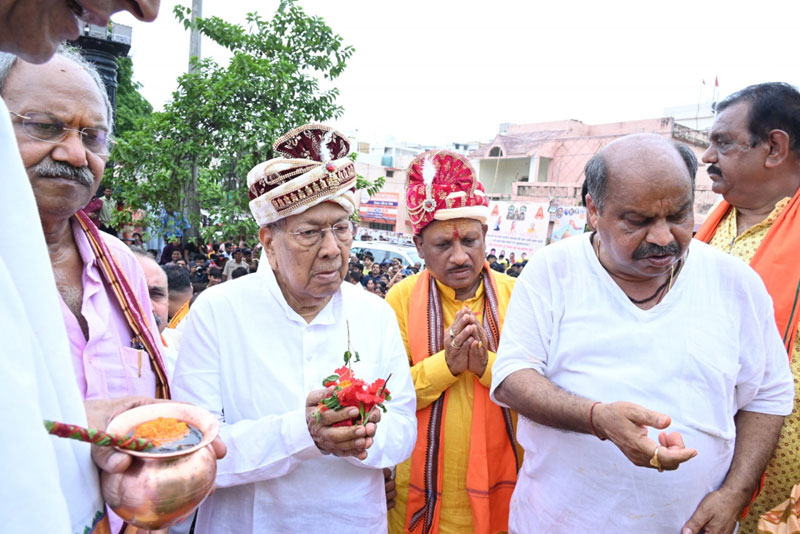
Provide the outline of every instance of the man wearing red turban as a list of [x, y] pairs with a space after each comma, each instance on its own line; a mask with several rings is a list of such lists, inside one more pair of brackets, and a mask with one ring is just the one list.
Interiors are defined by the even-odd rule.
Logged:
[[427, 269], [398, 283], [387, 293], [386, 300], [396, 312], [408, 356], [417, 396], [418, 439], [411, 459], [396, 468], [396, 507], [389, 512], [389, 533], [494, 533], [507, 530], [508, 506], [520, 460], [514, 434], [516, 415], [490, 402], [491, 372], [507, 306], [515, 279], [489, 270], [484, 258], [488, 201], [469, 161], [450, 151], [430, 151], [417, 156], [408, 168], [406, 189], [408, 213], [414, 229], [414, 241]]

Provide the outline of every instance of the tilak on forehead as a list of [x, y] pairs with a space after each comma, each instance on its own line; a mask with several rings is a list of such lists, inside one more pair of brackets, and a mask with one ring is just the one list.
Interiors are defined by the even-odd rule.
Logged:
[[473, 233], [476, 237], [481, 231], [481, 221], [477, 219], [473, 219], [459, 218], [461, 219], [446, 221], [441, 221], [441, 224], [437, 225], [436, 234], [443, 237], [451, 238], [457, 240], [468, 237]]
[[[466, 158], [457, 153], [445, 150], [436, 150], [423, 153], [414, 158], [408, 168], [406, 186], [406, 201], [409, 219], [416, 235], [434, 220], [449, 220], [461, 218], [475, 219], [485, 225], [489, 214], [488, 201], [481, 183], [477, 181], [475, 170]], [[452, 229], [453, 238], [457, 239], [466, 232], [465, 226], [453, 224]]]

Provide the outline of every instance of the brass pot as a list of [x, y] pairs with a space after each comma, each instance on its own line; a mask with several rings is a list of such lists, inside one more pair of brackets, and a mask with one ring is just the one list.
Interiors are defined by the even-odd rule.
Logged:
[[173, 417], [197, 427], [203, 435], [201, 442], [191, 448], [169, 453], [155, 453], [120, 450], [134, 457], [131, 466], [125, 472], [117, 474], [101, 473], [101, 487], [103, 498], [113, 511], [130, 524], [144, 529], [155, 530], [175, 525], [195, 510], [209, 494], [214, 486], [216, 471], [216, 456], [210, 444], [219, 433], [219, 423], [215, 416], [201, 408], [187, 404], [175, 403], [155, 403], [137, 407], [119, 414], [112, 419], [107, 428], [108, 432], [127, 436], [138, 425], [160, 417]]

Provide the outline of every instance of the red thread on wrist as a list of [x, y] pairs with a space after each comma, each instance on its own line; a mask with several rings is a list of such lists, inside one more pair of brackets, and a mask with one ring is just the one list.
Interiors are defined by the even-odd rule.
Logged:
[[595, 427], [593, 423], [593, 412], [595, 408], [598, 404], [603, 404], [599, 401], [595, 401], [592, 405], [590, 409], [589, 417], [590, 427], [592, 432], [596, 437], [602, 441], [605, 441], [607, 438], [600, 437], [597, 433]]

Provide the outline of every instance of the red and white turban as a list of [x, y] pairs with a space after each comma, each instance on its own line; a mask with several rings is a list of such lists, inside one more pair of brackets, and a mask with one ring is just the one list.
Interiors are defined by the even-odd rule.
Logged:
[[355, 211], [354, 197], [356, 182], [356, 174], [353, 162], [347, 157], [351, 146], [346, 136], [327, 126], [319, 124], [308, 124], [291, 130], [275, 142], [272, 148], [285, 157], [275, 158], [255, 166], [247, 175], [250, 209], [260, 227], [289, 216], [299, 214], [316, 205], [328, 201], [338, 204], [350, 214]]
[[459, 218], [469, 218], [478, 220], [485, 225], [489, 215], [488, 201], [482, 184], [477, 181], [475, 170], [466, 158], [457, 153], [445, 150], [433, 150], [421, 154], [414, 158], [407, 171], [406, 192], [406, 201], [409, 218], [415, 234], [419, 234], [423, 228], [434, 220], [447, 220]]

